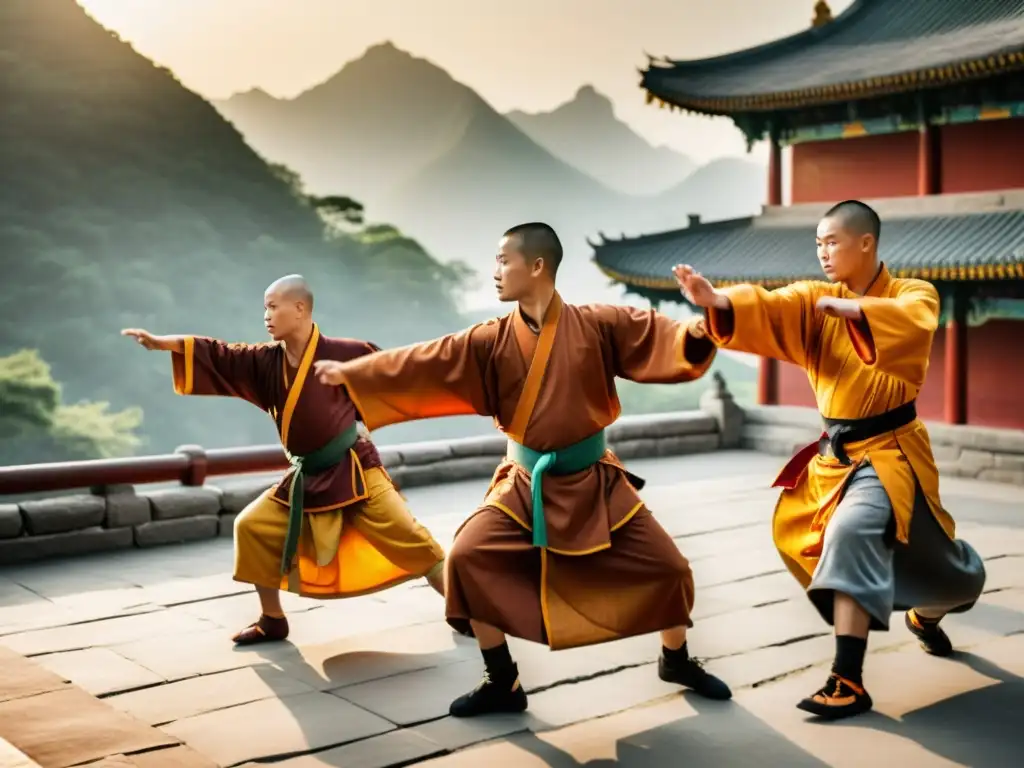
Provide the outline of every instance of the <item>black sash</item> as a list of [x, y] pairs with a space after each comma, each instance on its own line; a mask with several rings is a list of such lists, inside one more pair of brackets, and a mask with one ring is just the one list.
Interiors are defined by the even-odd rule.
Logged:
[[845, 445], [869, 439], [885, 433], [894, 431], [915, 421], [917, 417], [915, 401], [913, 400], [884, 413], [859, 419], [833, 419], [822, 417], [826, 433], [819, 439], [819, 453], [824, 455], [827, 449], [831, 449], [831, 454], [843, 464], [848, 465], [853, 464], [845, 450]]

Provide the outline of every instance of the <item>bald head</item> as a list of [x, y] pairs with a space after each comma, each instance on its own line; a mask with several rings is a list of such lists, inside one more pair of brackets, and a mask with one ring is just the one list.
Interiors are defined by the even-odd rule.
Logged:
[[312, 323], [313, 295], [305, 278], [297, 273], [280, 278], [272, 283], [266, 290], [264, 299], [265, 311], [265, 324], [272, 337], [277, 340], [286, 340], [294, 334], [306, 334]]
[[273, 295], [283, 300], [301, 302], [305, 305], [308, 312], [312, 313], [313, 303], [313, 294], [305, 278], [297, 273], [280, 278], [272, 283], [265, 291], [265, 295]]
[[857, 236], [871, 235], [877, 245], [880, 235], [881, 221], [876, 211], [866, 204], [858, 200], [846, 200], [835, 205], [827, 211], [824, 218], [834, 219], [845, 230], [852, 235]]

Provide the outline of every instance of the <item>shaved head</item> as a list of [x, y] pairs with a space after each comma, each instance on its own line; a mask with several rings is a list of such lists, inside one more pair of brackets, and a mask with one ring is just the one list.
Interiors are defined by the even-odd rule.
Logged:
[[308, 283], [304, 277], [298, 274], [292, 274], [280, 278], [272, 283], [265, 291], [266, 295], [274, 295], [284, 300], [300, 302], [305, 304], [307, 311], [311, 312], [313, 307], [313, 295]]
[[881, 221], [876, 211], [866, 204], [858, 200], [846, 200], [835, 205], [827, 211], [824, 218], [831, 218], [837, 220], [843, 228], [851, 234], [856, 236], [871, 235], [877, 245], [880, 235]]
[[277, 279], [266, 289], [264, 297], [264, 322], [267, 330], [274, 339], [281, 340], [307, 335], [312, 324], [313, 295], [306, 280], [301, 275], [293, 274]]

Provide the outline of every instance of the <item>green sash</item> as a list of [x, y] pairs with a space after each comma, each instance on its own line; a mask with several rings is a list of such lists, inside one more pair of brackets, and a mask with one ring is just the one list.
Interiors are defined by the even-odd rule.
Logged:
[[547, 533], [543, 507], [542, 480], [544, 474], [567, 475], [582, 471], [594, 465], [604, 456], [606, 449], [605, 431], [602, 430], [579, 442], [556, 451], [546, 452], [536, 451], [509, 439], [506, 456], [529, 471], [531, 476], [533, 546], [547, 548]]
[[304, 456], [289, 455], [289, 459], [295, 469], [289, 494], [289, 519], [281, 565], [281, 574], [287, 574], [290, 570], [292, 561], [296, 553], [303, 520], [304, 504], [304, 481], [307, 474], [314, 475], [328, 470], [340, 464], [359, 438], [358, 427], [354, 423], [322, 447], [311, 453]]

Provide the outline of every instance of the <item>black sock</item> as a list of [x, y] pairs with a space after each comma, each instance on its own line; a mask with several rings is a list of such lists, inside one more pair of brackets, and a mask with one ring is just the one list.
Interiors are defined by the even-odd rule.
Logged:
[[680, 648], [673, 650], [663, 646], [662, 653], [668, 663], [672, 664], [684, 664], [689, 660], [687, 642], [684, 641]]
[[836, 674], [857, 684], [862, 683], [862, 673], [867, 644], [867, 639], [843, 635], [836, 635], [836, 653], [832, 671]]
[[923, 616], [915, 610], [913, 612], [914, 619], [923, 627], [928, 628], [936, 626], [940, 622], [943, 617], [941, 616], [937, 618], [931, 618]]
[[515, 667], [507, 641], [500, 645], [492, 648], [481, 650], [488, 675], [493, 681], [504, 680], [515, 675]]

